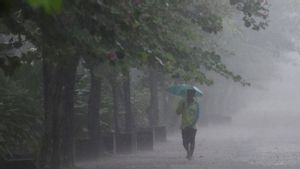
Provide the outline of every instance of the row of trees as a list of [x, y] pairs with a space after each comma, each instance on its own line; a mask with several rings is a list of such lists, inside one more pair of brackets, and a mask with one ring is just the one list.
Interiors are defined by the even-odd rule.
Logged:
[[[117, 133], [124, 128], [126, 132], [134, 133], [137, 124], [132, 103], [132, 68], [139, 70], [146, 76], [148, 83], [141, 83], [142, 89], [149, 88], [149, 107], [141, 112], [147, 113], [147, 120], [150, 126], [159, 126], [159, 89], [163, 89], [175, 79], [182, 81], [189, 81], [209, 85], [213, 83], [205, 75], [205, 71], [213, 71], [221, 75], [239, 82], [244, 85], [249, 85], [242, 78], [229, 71], [221, 61], [221, 56], [205, 46], [209, 40], [206, 34], [216, 34], [222, 30], [223, 18], [231, 16], [233, 7], [242, 12], [245, 26], [257, 30], [264, 29], [267, 25], [267, 1], [255, 0], [208, 1], [204, 0], [189, 1], [185, 0], [153, 0], [149, 1], [137, 0], [92, 0], [88, 1], [78, 0], [43, 0], [13, 1], [7, 0], [1, 2], [0, 24], [2, 39], [0, 46], [0, 66], [3, 72], [1, 88], [2, 92], [0, 107], [1, 113], [0, 138], [2, 155], [7, 153], [10, 147], [9, 143], [14, 144], [24, 139], [38, 138], [38, 152], [37, 165], [40, 169], [49, 167], [53, 169], [57, 169], [63, 166], [72, 166], [74, 162], [74, 148], [75, 140], [74, 127], [75, 113], [79, 108], [74, 105], [83, 105], [87, 112], [87, 127], [90, 139], [99, 139], [100, 102], [104, 100], [103, 94], [105, 85], [111, 89], [112, 117], [113, 128]], [[124, 127], [119, 125], [118, 115], [120, 110], [121, 102], [125, 113]], [[25, 126], [19, 126], [21, 120]], [[36, 131], [40, 127], [44, 131]], [[33, 77], [38, 80], [32, 81]]]

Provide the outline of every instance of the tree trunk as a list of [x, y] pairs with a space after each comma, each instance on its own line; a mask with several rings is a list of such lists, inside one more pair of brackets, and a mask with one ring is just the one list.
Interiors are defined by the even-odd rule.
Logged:
[[[62, 86], [61, 81], [63, 80], [59, 77], [62, 75], [57, 75], [58, 78], [57, 79], [59, 82], [55, 86], [53, 93], [53, 97], [50, 98], [50, 102], [52, 102], [53, 103], [52, 108], [52, 122], [51, 120], [52, 126], [51, 133], [52, 143], [52, 147], [51, 162], [50, 167], [51, 165], [51, 169], [59, 169], [60, 163], [60, 152], [61, 154], [60, 147], [60, 126], [61, 124], [59, 122], [59, 110], [61, 102]], [[59, 69], [58, 72], [61, 72]], [[54, 81], [56, 79], [55, 77]]]
[[[37, 167], [38, 169], [42, 169], [45, 168], [46, 165], [49, 158], [49, 153], [50, 143], [51, 143], [49, 139], [50, 139], [50, 127], [51, 129], [50, 123], [51, 119], [50, 118], [50, 113], [48, 109], [49, 105], [49, 87], [50, 79], [51, 75], [49, 69], [49, 65], [45, 59], [46, 58], [43, 58], [42, 66], [43, 80], [43, 87], [44, 103], [43, 108], [44, 106], [44, 131], [42, 140], [39, 152], [39, 154], [37, 157]], [[43, 50], [43, 56], [45, 55], [44, 52]]]
[[101, 78], [97, 77], [93, 72], [93, 70], [90, 70], [91, 78], [91, 84], [89, 97], [88, 104], [88, 125], [89, 135], [90, 139], [94, 140], [99, 138], [99, 125], [100, 117], [99, 113], [100, 107], [101, 87], [102, 85]]
[[125, 110], [126, 114], [125, 115], [125, 119], [126, 131], [128, 132], [132, 132], [135, 126], [135, 123], [131, 108], [131, 102], [130, 81], [130, 75], [129, 70], [127, 70], [124, 72], [125, 78], [125, 80], [123, 84], [124, 96]]
[[159, 102], [158, 93], [158, 82], [157, 75], [158, 75], [157, 71], [156, 71], [154, 66], [150, 65], [149, 68], [149, 72], [150, 90], [150, 116], [151, 118], [149, 119], [150, 123], [150, 126], [158, 126], [159, 124], [159, 105], [158, 100]]
[[119, 122], [118, 118], [119, 114], [119, 109], [118, 92], [119, 88], [117, 87], [119, 87], [116, 82], [116, 79], [114, 78], [112, 79], [111, 80], [112, 93], [113, 103], [113, 121], [115, 133], [118, 134], [119, 132], [119, 125], [118, 120]]
[[161, 86], [161, 91], [160, 89], [161, 93], [162, 101], [161, 111], [162, 109], [161, 115], [162, 119], [160, 119], [160, 122], [164, 124], [165, 125], [167, 121], [167, 116], [169, 113], [169, 101], [166, 88], [167, 88], [166, 81], [166, 80], [163, 74], [161, 74], [160, 78], [161, 84], [160, 82]]
[[102, 147], [100, 136], [100, 125], [99, 127], [100, 120], [100, 116], [99, 112], [100, 108], [100, 101], [101, 95], [102, 79], [94, 75], [93, 69], [90, 70], [91, 78], [91, 84], [88, 105], [88, 132], [90, 140], [90, 145], [89, 145], [91, 150], [90, 155], [94, 157], [98, 156], [101, 150], [101, 145]]
[[137, 149], [137, 145], [136, 132], [135, 119], [132, 112], [131, 105], [131, 98], [130, 81], [130, 73], [128, 69], [127, 68], [124, 72], [125, 80], [123, 84], [124, 97], [125, 109], [126, 114], [125, 115], [125, 119], [126, 131], [131, 134], [131, 149], [134, 153]]
[[51, 167], [53, 169], [58, 169], [60, 165], [60, 133], [59, 114], [59, 110], [61, 102], [61, 95], [63, 88], [63, 77], [62, 75], [63, 71], [63, 67], [60, 65], [55, 65], [45, 58], [45, 57], [49, 53], [45, 52], [45, 54], [43, 62], [43, 75], [44, 81], [43, 79], [44, 86], [43, 84], [44, 90], [44, 107], [45, 117], [44, 121], [45, 127], [44, 136], [42, 144], [38, 161], [38, 167], [42, 169], [43, 168]]
[[67, 66], [64, 72], [64, 80], [63, 103], [63, 108], [64, 112], [62, 122], [63, 126], [62, 131], [63, 129], [63, 142], [62, 146], [63, 150], [63, 158], [64, 166], [68, 167], [72, 167], [74, 164], [74, 148], [75, 144], [74, 131], [74, 127], [73, 123], [74, 119], [74, 96], [76, 77], [76, 72], [79, 61], [79, 57], [75, 56], [72, 60], [68, 62], [66, 66]]
[[[40, 152], [37, 161], [37, 165], [38, 169], [50, 168], [53, 169], [59, 169], [61, 164], [61, 157], [67, 158], [71, 166], [73, 163], [73, 147], [74, 143], [73, 128], [74, 104], [74, 90], [76, 70], [78, 62], [78, 58], [75, 59], [74, 57], [66, 58], [65, 62], [56, 62], [49, 59], [52, 53], [51, 50], [45, 47], [43, 51], [43, 79], [44, 101], [44, 111], [45, 115], [44, 122], [44, 135], [42, 141]], [[61, 153], [62, 144], [65, 149]]]

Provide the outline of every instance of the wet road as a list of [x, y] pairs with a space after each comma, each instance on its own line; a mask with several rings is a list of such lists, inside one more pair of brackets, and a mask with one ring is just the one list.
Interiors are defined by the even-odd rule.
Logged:
[[180, 135], [169, 136], [168, 141], [156, 146], [154, 152], [139, 152], [135, 154], [121, 155], [115, 155], [101, 158], [96, 161], [84, 162], [77, 165], [89, 169], [300, 169], [300, 133], [297, 132], [297, 128], [278, 128], [274, 127], [270, 128], [253, 128], [249, 129], [245, 128], [240, 128], [236, 127], [223, 127], [203, 128], [198, 130], [194, 159], [191, 161], [186, 160], [184, 150], [181, 144]]

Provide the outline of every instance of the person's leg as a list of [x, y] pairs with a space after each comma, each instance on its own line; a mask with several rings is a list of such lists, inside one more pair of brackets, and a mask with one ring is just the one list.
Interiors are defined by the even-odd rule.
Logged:
[[187, 129], [182, 129], [182, 135], [183, 145], [187, 153], [187, 157], [188, 157], [189, 151], [189, 134]]
[[186, 151], [187, 149], [187, 159], [191, 159], [191, 150], [192, 146], [191, 143], [192, 145], [193, 133], [193, 128], [189, 127], [186, 127], [184, 131], [186, 139], [186, 143], [185, 143], [187, 146]]
[[195, 138], [197, 130], [193, 128], [191, 128], [190, 133], [189, 148], [189, 156], [192, 157], [194, 152], [195, 144]]

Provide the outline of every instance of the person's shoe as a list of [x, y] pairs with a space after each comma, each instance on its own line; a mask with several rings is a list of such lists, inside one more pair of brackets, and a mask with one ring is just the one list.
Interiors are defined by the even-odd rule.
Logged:
[[190, 154], [187, 158], [188, 160], [192, 160], [193, 158]]
[[188, 151], [186, 158], [189, 160], [193, 159], [192, 158], [192, 154], [189, 152]]
[[192, 160], [193, 158], [193, 153], [194, 152], [190, 151], [187, 153], [187, 157], [185, 157], [189, 160]]

